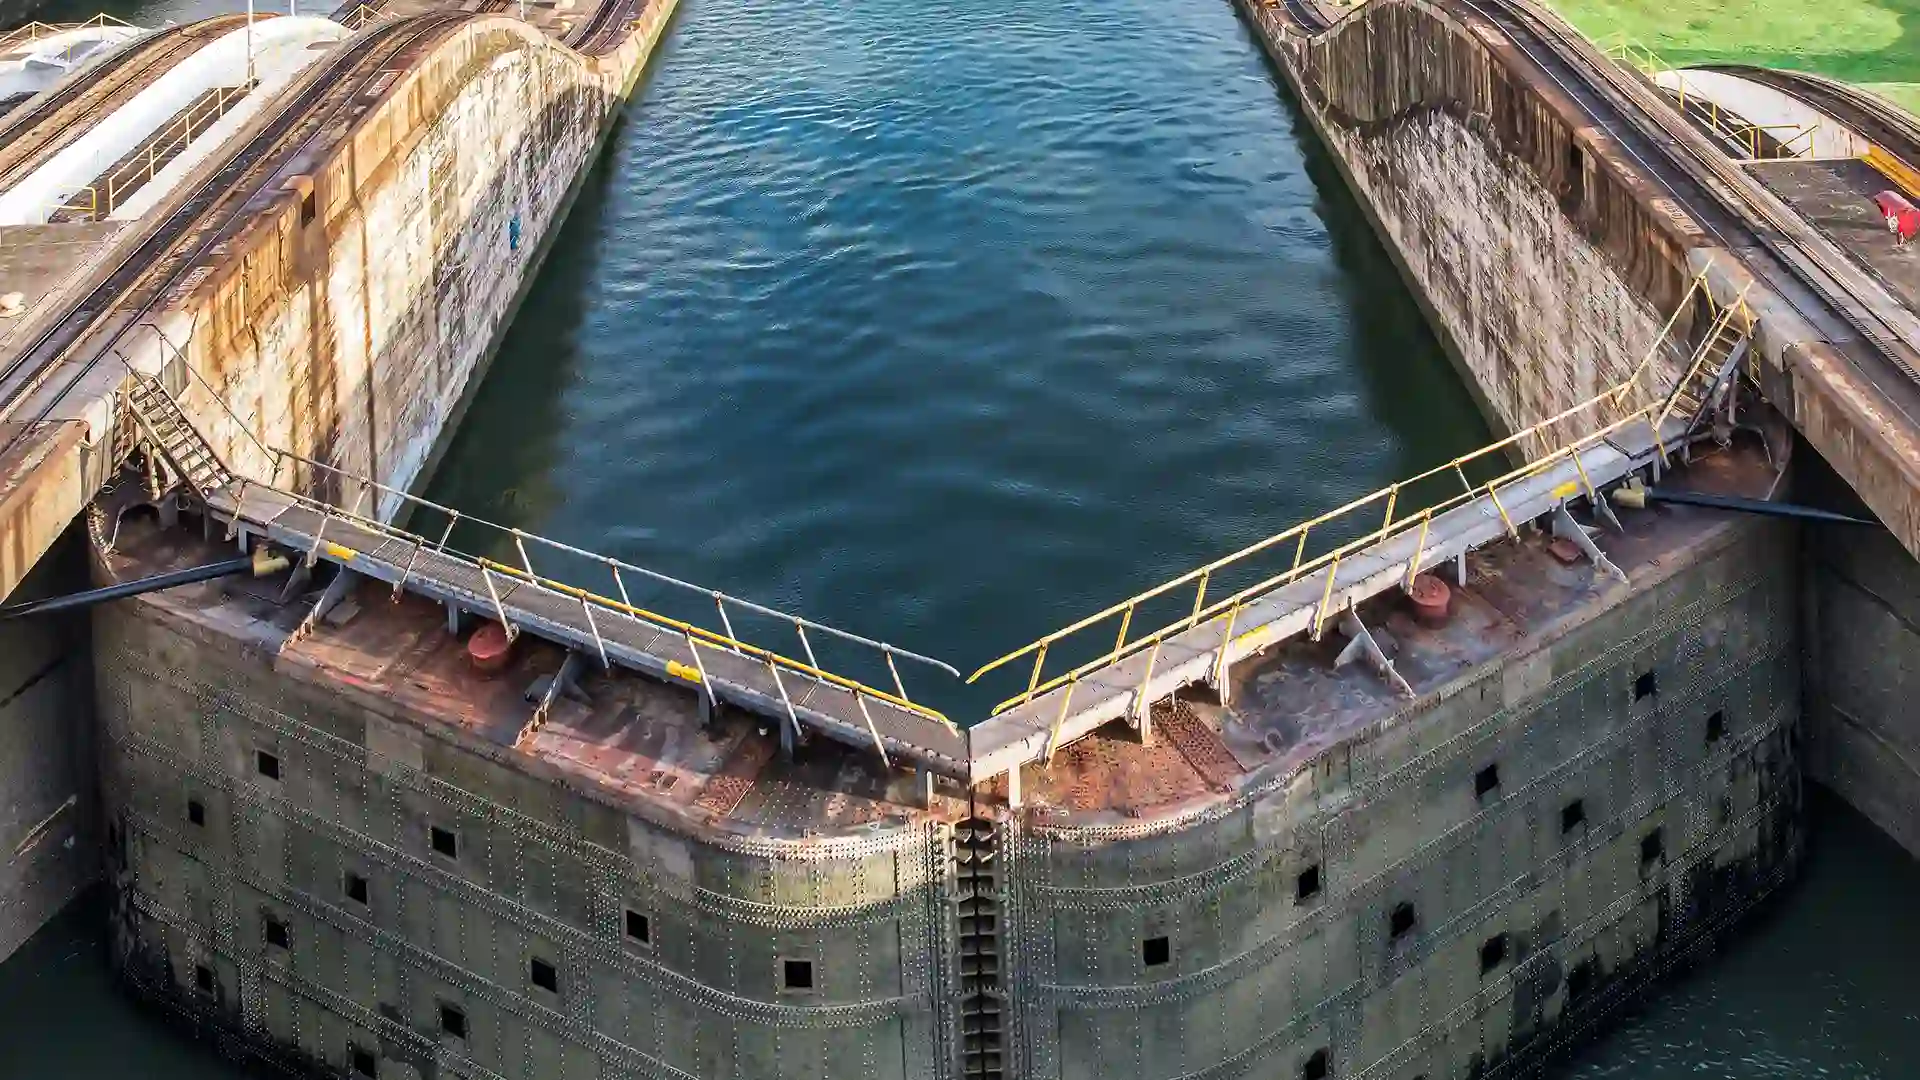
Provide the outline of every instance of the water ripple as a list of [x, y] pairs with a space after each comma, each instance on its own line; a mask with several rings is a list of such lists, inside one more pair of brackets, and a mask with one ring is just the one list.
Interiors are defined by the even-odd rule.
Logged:
[[[1229, 6], [1218, 0], [1071, 0], [1042, 6], [998, 0], [686, 0], [664, 47], [436, 480], [436, 497], [736, 592], [780, 603], [968, 665], [1126, 593], [1474, 444], [1481, 427], [1398, 282], [1315, 152]], [[928, 690], [965, 712], [979, 706], [946, 687]], [[501, 490], [542, 494], [502, 506]]]

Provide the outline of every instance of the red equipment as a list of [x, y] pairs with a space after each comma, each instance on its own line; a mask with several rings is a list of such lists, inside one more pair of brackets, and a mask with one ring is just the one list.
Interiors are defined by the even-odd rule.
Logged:
[[1888, 190], [1874, 196], [1873, 200], [1885, 221], [1888, 231], [1896, 236], [1896, 243], [1903, 246], [1920, 234], [1920, 211], [1899, 192]]

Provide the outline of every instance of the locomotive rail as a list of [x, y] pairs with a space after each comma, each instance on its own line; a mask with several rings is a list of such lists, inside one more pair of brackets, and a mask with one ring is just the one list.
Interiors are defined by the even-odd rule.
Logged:
[[166, 28], [129, 44], [104, 61], [87, 79], [65, 79], [25, 111], [14, 115], [0, 132], [0, 190], [16, 181], [25, 173], [86, 132], [90, 125], [122, 106], [173, 65], [230, 30], [245, 24], [245, 15], [229, 15], [186, 26]]
[[[464, 12], [435, 12], [374, 25], [304, 72], [293, 93], [243, 145], [226, 153], [218, 170], [204, 181], [172, 198], [164, 217], [80, 299], [0, 372], [0, 409], [19, 409], [34, 395], [42, 402], [26, 419], [0, 413], [6, 432], [0, 453], [9, 452], [58, 406], [61, 394], [87, 375], [127, 337], [247, 215], [252, 196], [305, 144], [354, 105], [371, 106], [385, 87], [377, 85], [395, 60], [410, 47], [473, 16]], [[57, 393], [45, 394], [52, 373], [76, 344], [86, 351]]]

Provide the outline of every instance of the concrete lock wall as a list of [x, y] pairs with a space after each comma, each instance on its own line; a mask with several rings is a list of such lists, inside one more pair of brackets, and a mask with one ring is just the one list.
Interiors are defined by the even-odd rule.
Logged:
[[[356, 1048], [379, 1055], [379, 1076], [631, 1077], [927, 1077], [941, 1074], [932, 1010], [948, 936], [945, 826], [869, 827], [800, 841], [713, 834], [688, 821], [655, 822], [560, 779], [556, 770], [440, 724], [424, 728], [384, 702], [275, 663], [273, 647], [243, 647], [229, 633], [139, 602], [100, 609], [96, 617], [103, 757], [119, 963], [139, 989], [246, 1049], [292, 1065], [350, 1071]], [[786, 959], [814, 960], [814, 990], [782, 990], [778, 974]], [[535, 958], [553, 966], [557, 993], [529, 982]], [[443, 1034], [443, 1005], [465, 1015], [465, 1038]], [[650, 920], [647, 944], [628, 935], [628, 911]], [[458, 838], [452, 858], [430, 845], [436, 826]], [[277, 778], [263, 777], [256, 760], [263, 750], [278, 758]], [[365, 904], [349, 894], [348, 874], [364, 880]]]
[[[87, 618], [79, 614], [0, 623], [0, 959], [10, 954], [98, 875], [98, 816], [95, 749], [92, 734], [93, 677]], [[63, 536], [9, 599], [21, 602], [87, 588], [87, 540], [81, 526]]]
[[[140, 370], [159, 371], [224, 457], [242, 472], [270, 479], [276, 465], [258, 444], [289, 450], [405, 488], [425, 473], [437, 440], [449, 434], [610, 126], [664, 28], [673, 4], [650, 4], [615, 50], [585, 58], [515, 20], [477, 20], [459, 27], [393, 80], [363, 122], [319, 147], [280, 188], [257, 200], [247, 227], [223, 244], [224, 257], [168, 297], [154, 333], [135, 332], [125, 358]], [[9, 748], [7, 776], [0, 776], [0, 842], [21, 847], [0, 874], [0, 957], [4, 957], [94, 875], [93, 784], [84, 763], [92, 759], [90, 694], [41, 675], [37, 660], [83, 652], [72, 633], [38, 620], [0, 632], [13, 646], [0, 670], [0, 743]], [[66, 425], [16, 468], [34, 482], [9, 486], [21, 509], [11, 514], [9, 567], [41, 561], [68, 568], [39, 572], [52, 592], [85, 587], [85, 562], [40, 552], [98, 489], [113, 419]], [[282, 484], [322, 488], [327, 479], [311, 470], [284, 470]], [[350, 502], [356, 493], [335, 482], [329, 490]], [[71, 794], [76, 808], [47, 818]]]
[[[1412, 704], [1368, 738], [1333, 749], [1294, 775], [1253, 776], [1238, 797], [1178, 819], [1120, 823], [1034, 820], [1010, 839], [1000, 858], [1011, 884], [1006, 931], [1023, 1077], [1299, 1076], [1318, 1052], [1337, 1076], [1465, 1078], [1553, 1051], [1663, 967], [1704, 944], [1790, 875], [1800, 853], [1794, 535], [1776, 526], [1742, 525], [1661, 582], [1641, 582], [1619, 606]], [[1476, 799], [1475, 774], [1494, 763], [1501, 796]], [[1143, 942], [1165, 938], [1169, 962], [1145, 968]], [[1393, 912], [1411, 904], [1412, 930], [1393, 940]], [[1487, 967], [1483, 948], [1503, 934], [1500, 958]], [[1637, 697], [1636, 685], [1651, 672], [1658, 692]]]
[[[1744, 520], [1725, 525], [1627, 588], [1508, 649], [1304, 765], [1250, 775], [1231, 793], [1130, 818], [1037, 806], [1002, 816], [988, 876], [1000, 945], [984, 958], [966, 951], [953, 826], [921, 817], [781, 836], [624, 797], [279, 654], [280, 630], [155, 600], [100, 608], [95, 616], [103, 780], [118, 962], [139, 990], [245, 1050], [297, 1067], [348, 1069], [357, 1050], [378, 1055], [380, 1076], [954, 1077], [968, 1031], [960, 974], [983, 960], [1002, 977], [1006, 1077], [1293, 1076], [1322, 1051], [1339, 1075], [1466, 1078], [1549, 1051], [1716, 934], [1786, 877], [1799, 857], [1795, 543], [1790, 527]], [[812, 991], [784, 990], [778, 973], [789, 958], [815, 962]], [[1501, 772], [1497, 798], [1476, 795], [1475, 775], [1491, 763]], [[645, 946], [627, 936], [628, 911], [650, 920]], [[532, 985], [535, 958], [553, 967], [557, 990]], [[1146, 939], [1165, 939], [1167, 963], [1146, 968]], [[466, 1034], [444, 1034], [442, 1008], [459, 1009]], [[1411, 932], [1389, 933], [1398, 905], [1411, 905]], [[434, 849], [433, 828], [457, 838], [454, 855]]]
[[[1284, 33], [1282, 9], [1242, 1], [1241, 11], [1295, 92], [1492, 422], [1511, 431], [1528, 427], [1623, 381], [1646, 354], [1688, 285], [1685, 251], [1701, 241], [1698, 227], [1621, 162], [1620, 148], [1604, 133], [1587, 125], [1561, 91], [1526, 67], [1510, 42], [1474, 31], [1448, 8], [1420, 0], [1371, 3], [1310, 45]], [[1674, 371], [1663, 365], [1662, 386]]]
[[[461, 26], [398, 76], [381, 105], [318, 159], [301, 163], [235, 242], [214, 273], [198, 281], [142, 345], [169, 363], [168, 380], [213, 443], [240, 471], [268, 480], [277, 466], [256, 444], [293, 452], [403, 490], [420, 478], [474, 387], [623, 100], [672, 9], [656, 3], [644, 13], [627, 47], [589, 60], [514, 19], [477, 20]], [[287, 466], [281, 483], [355, 497], [351, 484]], [[383, 517], [399, 508], [390, 496], [377, 507]]]

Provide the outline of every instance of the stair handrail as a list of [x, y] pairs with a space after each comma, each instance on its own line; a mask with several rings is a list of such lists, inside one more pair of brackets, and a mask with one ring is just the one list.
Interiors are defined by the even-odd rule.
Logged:
[[[1692, 278], [1679, 303], [1637, 365], [1621, 383], [1528, 428], [1284, 530], [1096, 612], [982, 665], [966, 679], [970, 683], [1023, 657], [1034, 657], [1026, 688], [995, 705], [991, 715], [999, 715], [1061, 687], [1071, 687], [1083, 677], [1142, 651], [1154, 650], [1148, 662], [1149, 681], [1161, 645], [1174, 636], [1213, 621], [1224, 620], [1228, 639], [1233, 636], [1240, 612], [1256, 598], [1323, 570], [1328, 573], [1315, 627], [1325, 621], [1339, 564], [1348, 556], [1417, 529], [1416, 551], [1408, 576], [1419, 569], [1434, 517], [1478, 499], [1488, 497], [1510, 535], [1519, 534], [1500, 499], [1500, 491], [1570, 460], [1579, 476], [1566, 493], [1600, 497], [1579, 455], [1636, 424], [1649, 424], [1660, 456], [1667, 454], [1674, 389], [1696, 377], [1714, 334], [1686, 352], [1678, 376], [1665, 391], [1649, 395], [1642, 380], [1666, 352], [1675, 329], [1698, 295], [1712, 296], [1705, 283], [1715, 262], [1711, 257]], [[1286, 544], [1293, 548], [1292, 564], [1220, 600], [1207, 603], [1207, 589], [1214, 575]], [[1057, 675], [1045, 677], [1048, 654], [1057, 644], [1118, 620], [1112, 648]], [[1308, 559], [1306, 543], [1315, 530], [1346, 519], [1368, 507], [1384, 513], [1381, 525]], [[1143, 635], [1132, 638], [1134, 618], [1144, 604], [1167, 596], [1188, 585], [1194, 596], [1189, 613]], [[1544, 454], [1485, 483], [1473, 483], [1465, 467], [1519, 447], [1531, 438], [1550, 448]], [[1458, 476], [1464, 491], [1412, 513], [1396, 516], [1402, 491], [1450, 472]], [[1638, 407], [1557, 447], [1552, 438], [1555, 428], [1576, 417], [1590, 418], [1623, 408], [1629, 399], [1641, 402]], [[1733, 307], [1749, 314], [1743, 294]]]
[[[910, 698], [898, 661], [907, 661], [960, 678], [957, 668], [929, 656], [680, 579], [671, 575], [515, 528], [500, 525], [303, 455], [265, 445], [189, 363], [182, 363], [192, 378], [203, 386], [249, 440], [273, 461], [272, 482], [258, 481], [226, 464], [208, 443], [207, 449], [236, 484], [236, 515], [245, 509], [250, 488], [265, 489], [333, 519], [348, 521], [365, 531], [412, 546], [417, 554], [427, 549], [519, 583], [650, 624], [776, 667], [828, 682], [856, 695], [878, 699], [955, 729], [945, 714]], [[712, 600], [725, 632], [718, 632], [633, 604], [626, 574]], [[879, 653], [895, 688], [891, 692], [830, 671], [819, 661], [810, 632]], [[534, 570], [529, 544], [603, 565], [610, 573], [619, 598], [603, 595]], [[370, 493], [379, 501], [389, 497], [445, 515], [449, 522], [437, 542], [359, 511]], [[319, 470], [359, 489], [353, 508], [280, 487], [279, 478], [289, 465]], [[748, 612], [792, 627], [806, 660], [802, 660], [746, 641], [734, 632], [733, 615]], [[463, 523], [509, 537], [522, 562], [517, 566], [459, 550], [450, 545], [455, 527]], [[196, 425], [161, 381], [126, 364], [132, 374], [171, 402], [195, 437], [207, 443]], [[134, 405], [135, 420], [144, 428], [151, 428], [146, 416]], [[168, 347], [173, 344], [157, 326], [147, 323]], [[492, 601], [504, 620], [504, 608], [496, 595]]]

